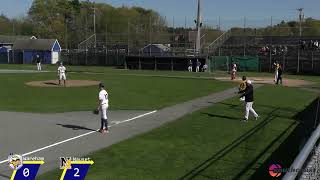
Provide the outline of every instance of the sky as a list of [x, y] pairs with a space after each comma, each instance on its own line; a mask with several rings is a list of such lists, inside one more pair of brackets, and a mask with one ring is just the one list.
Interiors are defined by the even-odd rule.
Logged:
[[[287, 21], [290, 20], [296, 20], [298, 17], [298, 13], [297, 8], [304, 8], [305, 17], [311, 17], [320, 19], [320, 0], [201, 0], [202, 6], [202, 15], [204, 24], [215, 27], [219, 25], [219, 18], [221, 28], [233, 26], [243, 27], [245, 23], [246, 27], [259, 27], [271, 24], [271, 17], [274, 24], [283, 20]], [[123, 5], [128, 6], [140, 6], [146, 8], [155, 10], [165, 17], [169, 25], [173, 26], [184, 26], [186, 20], [187, 26], [193, 26], [193, 21], [196, 15], [197, 0], [89, 0], [102, 3], [108, 3], [118, 7]], [[0, 13], [1, 13], [11, 18], [25, 16], [32, 3], [32, 0], [0, 0]]]

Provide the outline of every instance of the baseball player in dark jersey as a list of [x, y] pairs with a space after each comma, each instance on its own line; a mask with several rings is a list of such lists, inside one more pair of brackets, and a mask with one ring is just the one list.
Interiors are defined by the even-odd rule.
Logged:
[[246, 82], [246, 86], [245, 90], [240, 91], [238, 92], [243, 94], [240, 97], [240, 98], [245, 97], [245, 110], [244, 121], [247, 122], [249, 117], [249, 113], [251, 112], [255, 118], [256, 121], [259, 117], [259, 116], [253, 108], [254, 97], [253, 92], [254, 91], [252, 83], [250, 80], [247, 80]]

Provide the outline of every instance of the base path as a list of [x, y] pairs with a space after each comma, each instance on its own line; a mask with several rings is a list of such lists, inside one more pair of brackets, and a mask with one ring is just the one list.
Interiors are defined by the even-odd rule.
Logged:
[[[313, 84], [312, 82], [303, 80], [295, 79], [286, 79], [284, 76], [283, 78], [283, 86], [294, 87], [301, 87]], [[247, 77], [247, 79], [250, 79], [253, 83], [264, 84], [275, 84], [274, 79], [275, 78], [265, 77]], [[225, 81], [233, 81], [229, 78], [231, 77], [217, 77], [214, 79], [218, 80]], [[238, 79], [232, 80], [235, 81], [241, 81], [241, 78], [236, 78]]]
[[[9, 179], [12, 172], [8, 167], [7, 160], [9, 153], [15, 153], [24, 155], [30, 157], [36, 156], [45, 158], [45, 164], [41, 166], [39, 174], [59, 167], [59, 157], [81, 157], [86, 155], [91, 152], [104, 148], [134, 136], [151, 130], [160, 126], [168, 122], [173, 121], [197, 110], [208, 107], [214, 104], [230, 98], [236, 96], [237, 87], [216, 93], [179, 104], [156, 111], [111, 111], [109, 117], [111, 126], [109, 134], [103, 135], [95, 131], [100, 125], [99, 117], [89, 112], [77, 112], [50, 114], [22, 113], [6, 112], [0, 112], [1, 119], [0, 134], [0, 179]], [[256, 85], [258, 88], [260, 85]]]

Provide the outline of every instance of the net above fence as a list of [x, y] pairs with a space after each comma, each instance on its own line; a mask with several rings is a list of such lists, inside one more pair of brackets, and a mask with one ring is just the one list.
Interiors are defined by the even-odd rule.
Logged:
[[237, 64], [237, 70], [240, 71], [259, 71], [259, 57], [249, 56], [242, 57], [238, 56], [212, 56], [211, 58], [210, 56], [209, 62], [211, 71], [215, 71], [219, 70], [224, 71], [230, 71], [231, 69], [232, 64], [235, 63]]

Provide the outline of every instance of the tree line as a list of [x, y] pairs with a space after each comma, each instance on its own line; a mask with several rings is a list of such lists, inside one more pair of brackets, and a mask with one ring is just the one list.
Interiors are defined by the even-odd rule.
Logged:
[[[189, 27], [185, 28], [175, 28], [169, 27], [165, 17], [162, 16], [156, 11], [139, 7], [114, 7], [105, 3], [94, 3], [89, 1], [73, 0], [33, 0], [32, 4], [25, 17], [15, 18], [9, 18], [4, 15], [0, 15], [0, 35], [33, 35], [39, 38], [51, 38], [58, 39], [63, 48], [77, 48], [78, 44], [95, 33], [97, 34], [97, 41], [103, 41], [103, 44], [122, 44], [133, 47], [142, 47], [147, 44], [152, 43], [176, 43], [176, 46], [184, 47], [183, 43], [189, 43], [189, 36], [188, 32], [193, 29]], [[299, 32], [299, 23], [295, 21], [285, 22], [284, 21], [278, 24], [261, 28], [232, 28], [232, 33], [237, 34], [274, 35], [297, 35]], [[320, 21], [308, 17], [303, 23], [303, 35], [308, 36], [320, 36]], [[206, 34], [205, 41], [211, 42], [220, 35], [222, 31], [209, 27], [205, 27], [203, 33]]]

